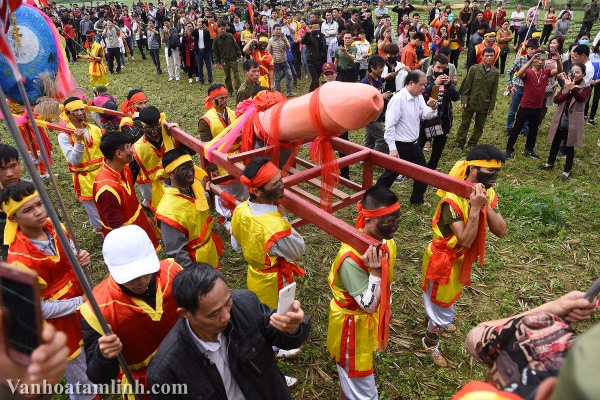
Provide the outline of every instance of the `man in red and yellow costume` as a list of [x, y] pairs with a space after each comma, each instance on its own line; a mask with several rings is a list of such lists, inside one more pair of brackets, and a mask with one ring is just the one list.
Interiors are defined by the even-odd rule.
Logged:
[[248, 264], [247, 285], [248, 289], [256, 293], [260, 301], [276, 309], [278, 304], [278, 292], [288, 283], [294, 282], [294, 275], [304, 276], [304, 270], [293, 262], [302, 256], [305, 250], [305, 244], [303, 239], [287, 220], [284, 207], [276, 202], [282, 199], [284, 194], [284, 188], [280, 170], [268, 159], [260, 157], [252, 160], [247, 164], [240, 180], [248, 189], [250, 194], [248, 199], [237, 206], [232, 216], [232, 245], [236, 251], [242, 251]]
[[[205, 109], [207, 110], [203, 117], [198, 120], [198, 130], [201, 141], [209, 142], [218, 135], [235, 120], [235, 113], [227, 105], [229, 93], [223, 84], [213, 84], [208, 89], [208, 95], [205, 99]], [[248, 192], [244, 186], [237, 179], [233, 179], [219, 185], [220, 188], [232, 196], [239, 200], [248, 199]], [[215, 201], [215, 207], [221, 218], [217, 221], [225, 226], [228, 231], [230, 231], [232, 211], [231, 206], [224, 203], [219, 196]], [[212, 177], [228, 174], [224, 169], [220, 168], [213, 164], [210, 167]], [[235, 143], [228, 151], [228, 155], [239, 153], [240, 143]]]
[[[81, 384], [91, 384], [85, 373], [85, 355], [81, 350], [82, 333], [77, 309], [83, 302], [83, 291], [68, 259], [65, 250], [59, 241], [55, 230], [49, 219], [38, 193], [30, 182], [19, 181], [5, 187], [0, 193], [0, 204], [7, 217], [3, 240], [9, 247], [6, 261], [14, 266], [30, 269], [37, 272], [41, 290], [41, 311], [43, 319], [53, 324], [57, 330], [65, 332], [68, 338], [67, 344], [69, 352], [66, 374], [67, 383], [72, 385]], [[77, 256], [79, 263], [85, 266], [90, 264], [90, 254], [82, 249]], [[94, 395], [78, 395], [77, 399], [93, 399]]]
[[428, 351], [435, 364], [441, 367], [447, 366], [447, 362], [439, 350], [439, 335], [444, 332], [451, 333], [455, 332], [453, 305], [462, 293], [462, 286], [471, 284], [471, 265], [478, 260], [482, 266], [484, 261], [486, 238], [486, 225], [496, 237], [503, 237], [506, 233], [506, 223], [498, 210], [498, 199], [493, 186], [505, 159], [501, 151], [490, 145], [477, 145], [470, 150], [465, 160], [457, 162], [448, 175], [475, 184], [469, 200], [439, 189], [437, 194], [441, 197], [432, 220], [433, 239], [425, 251], [422, 266], [422, 290], [427, 326], [426, 335], [422, 339], [424, 348]]
[[494, 59], [493, 64], [496, 65], [499, 57], [500, 52], [500, 48], [495, 44], [496, 38], [496, 31], [489, 31], [484, 34], [484, 38], [483, 42], [475, 46], [475, 60], [476, 64], [481, 64], [483, 61], [482, 57], [483, 55], [483, 50], [488, 47], [492, 48], [494, 51]]
[[93, 190], [94, 199], [98, 209], [102, 223], [102, 232], [105, 237], [111, 231], [122, 226], [137, 225], [144, 230], [152, 241], [157, 252], [160, 247], [153, 228], [138, 200], [134, 188], [132, 174], [128, 165], [133, 159], [133, 149], [128, 136], [118, 132], [109, 132], [102, 137], [100, 147], [105, 159], [94, 183]]
[[139, 117], [139, 113], [142, 109], [147, 107], [147, 98], [144, 92], [139, 89], [133, 89], [129, 91], [126, 99], [122, 103], [120, 107], [122, 112], [128, 116], [122, 118], [119, 125], [119, 129], [131, 137], [134, 144], [144, 133], [144, 128]]
[[382, 244], [379, 248], [372, 246], [363, 254], [347, 244], [343, 243], [332, 265], [328, 279], [334, 297], [330, 302], [329, 324], [326, 344], [330, 355], [336, 362], [340, 380], [340, 398], [357, 399], [378, 399], [378, 394], [373, 373], [373, 352], [386, 346], [389, 328], [391, 299], [390, 284], [393, 279], [393, 273], [396, 256], [396, 246], [393, 238], [399, 225], [400, 207], [397, 196], [386, 187], [377, 184], [366, 191], [362, 200], [358, 205], [359, 213], [356, 226], [366, 234]]
[[106, 69], [106, 67], [103, 62], [104, 56], [104, 47], [99, 43], [95, 41], [95, 32], [87, 32], [86, 35], [85, 49], [87, 50], [87, 55], [78, 55], [78, 58], [84, 58], [90, 61], [89, 69], [90, 85], [94, 88], [99, 85], [108, 86], [108, 75]]
[[267, 49], [269, 38], [266, 36], [261, 36], [257, 39], [253, 39], [246, 44], [243, 49], [244, 53], [250, 55], [252, 59], [256, 60], [259, 64], [260, 75], [258, 83], [260, 85], [273, 90], [274, 86], [274, 62], [273, 57]]
[[146, 205], [151, 209], [155, 211], [163, 194], [163, 183], [164, 179], [162, 176], [163, 169], [162, 160], [164, 153], [179, 146], [178, 142], [174, 138], [168, 134], [167, 130], [164, 125], [165, 117], [155, 106], [150, 106], [141, 110], [139, 114], [144, 130], [144, 135], [134, 143], [133, 147], [134, 155], [134, 159], [130, 165], [134, 180], [140, 188]]
[[67, 160], [69, 169], [72, 174], [75, 192], [85, 209], [91, 224], [95, 233], [100, 233], [101, 227], [100, 218], [93, 200], [92, 188], [95, 178], [99, 171], [102, 164], [103, 156], [100, 150], [100, 143], [103, 132], [100, 128], [87, 122], [86, 107], [83, 101], [76, 97], [69, 97], [60, 107], [62, 111], [60, 118], [67, 123], [66, 127], [74, 129], [74, 133], [59, 132], [58, 137], [58, 143]]
[[164, 193], [161, 201], [157, 208], [155, 217], [162, 234], [166, 254], [174, 259], [184, 268], [191, 266], [194, 262], [204, 262], [216, 268], [220, 265], [219, 257], [223, 252], [223, 245], [221, 239], [213, 231], [213, 221], [209, 213], [209, 208], [203, 185], [203, 180], [206, 175], [205, 171], [194, 165], [191, 157], [184, 148], [176, 148], [165, 153], [162, 159], [164, 170]]
[[[177, 305], [171, 291], [173, 278], [181, 271], [181, 267], [172, 259], [159, 261], [151, 241], [143, 229], [135, 225], [129, 225], [111, 231], [106, 237], [102, 250], [104, 261], [111, 274], [95, 288], [93, 293], [104, 317], [113, 330], [109, 336], [104, 333], [89, 303], [85, 303], [81, 308], [84, 344], [87, 360], [87, 374], [91, 381], [98, 384], [108, 384], [119, 377], [124, 380], [116, 357], [122, 351], [134, 378], [146, 388], [146, 369], [161, 342], [178, 320]], [[129, 394], [123, 397], [133, 399], [133, 395]], [[144, 399], [149, 399], [149, 395], [143, 395]]]

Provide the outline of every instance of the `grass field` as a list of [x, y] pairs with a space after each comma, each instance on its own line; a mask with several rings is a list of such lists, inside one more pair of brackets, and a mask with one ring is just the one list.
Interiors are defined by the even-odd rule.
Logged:
[[[531, 160], [520, 155], [525, 140], [521, 138], [516, 146], [516, 157], [508, 161], [498, 180], [499, 209], [509, 225], [506, 238], [498, 239], [489, 235], [485, 266], [473, 267], [473, 286], [466, 289], [456, 305], [457, 334], [443, 336], [441, 348], [451, 363], [448, 369], [436, 368], [421, 348], [422, 327], [417, 322], [423, 315], [420, 286], [421, 263], [423, 252], [432, 235], [430, 226], [433, 208], [411, 207], [408, 200], [413, 184], [409, 181], [392, 186], [402, 204], [401, 223], [396, 241], [398, 249], [393, 287], [393, 313], [389, 349], [375, 357], [376, 378], [381, 399], [422, 399], [448, 398], [467, 382], [474, 379], [484, 380], [488, 370], [467, 354], [463, 344], [468, 330], [481, 321], [508, 316], [555, 298], [570, 290], [586, 290], [599, 274], [600, 250], [600, 205], [594, 202], [599, 193], [598, 128], [586, 124], [584, 147], [576, 149], [576, 158], [571, 178], [564, 183], [559, 180], [564, 160], [559, 160], [554, 171], [540, 171], [536, 168], [547, 157], [549, 146], [545, 139], [555, 108], [551, 108], [541, 127], [536, 150], [543, 160]], [[299, 262], [306, 270], [306, 277], [299, 282], [298, 296], [307, 315], [312, 318], [313, 330], [299, 360], [279, 363], [283, 371], [300, 379], [300, 384], [292, 390], [294, 399], [336, 399], [338, 394], [337, 372], [325, 349], [328, 309], [331, 293], [326, 283], [327, 274], [339, 246], [339, 241], [310, 225], [299, 229], [307, 244], [306, 254]], [[142, 88], [149, 97], [149, 104], [156, 106], [189, 133], [195, 134], [197, 119], [202, 116], [207, 86], [189, 85], [184, 74], [179, 82], [167, 82], [167, 73], [156, 79], [150, 58], [144, 62], [136, 51], [136, 61], [128, 62], [121, 75], [110, 75], [110, 91], [120, 102], [131, 88]], [[99, 282], [104, 276], [101, 255], [102, 240], [92, 233], [84, 211], [74, 196], [69, 172], [55, 139], [56, 134], [50, 134], [54, 143], [54, 171], [58, 176], [62, 198], [66, 203], [82, 246], [92, 253], [94, 281]], [[507, 141], [503, 134], [510, 98], [500, 95], [493, 114], [488, 118], [481, 143], [490, 143], [504, 150]], [[221, 269], [233, 289], [245, 287], [245, 261], [227, 245]], [[454, 126], [439, 167], [440, 171], [448, 172], [454, 162], [465, 155], [454, 152], [453, 139], [460, 121], [460, 109], [456, 106]], [[79, 84], [92, 96], [85, 61], [72, 65], [72, 72]], [[344, 211], [337, 216], [353, 224], [355, 211]], [[351, 140], [362, 144], [364, 130], [351, 132]], [[438, 199], [433, 188], [429, 188], [425, 199], [435, 205]], [[302, 94], [308, 91], [309, 80], [302, 80], [296, 92]], [[361, 172], [361, 165], [353, 165], [350, 174], [357, 180]], [[223, 82], [223, 70], [216, 70], [215, 82]], [[501, 76], [499, 93], [503, 93], [506, 82]], [[225, 238], [225, 230], [217, 226], [217, 233]], [[6, 128], [2, 125], [2, 137], [6, 138]], [[460, 80], [466, 72], [459, 67]], [[584, 331], [588, 325], [584, 324], [577, 327]], [[511, 53], [507, 65], [515, 58]], [[461, 66], [467, 55], [461, 55]]]

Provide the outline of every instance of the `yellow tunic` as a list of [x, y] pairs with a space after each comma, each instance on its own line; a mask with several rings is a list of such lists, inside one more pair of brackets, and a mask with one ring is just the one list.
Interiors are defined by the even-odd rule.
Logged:
[[[448, 203], [451, 208], [460, 215], [466, 225], [469, 216], [470, 206], [469, 200], [448, 192], [446, 196], [439, 201], [437, 208], [432, 221], [433, 239], [425, 250], [422, 266], [422, 290], [426, 292], [428, 284], [427, 272], [431, 257], [433, 253], [446, 253], [446, 261], [448, 264], [448, 281], [445, 285], [434, 281], [432, 292], [432, 302], [444, 307], [448, 307], [454, 303], [460, 296], [462, 292], [462, 285], [460, 281], [466, 249], [458, 245], [458, 239], [453, 233], [444, 238], [438, 226], [438, 223], [441, 217], [441, 211], [443, 203]], [[497, 205], [497, 196], [493, 188], [488, 188], [487, 193], [490, 207], [494, 209]]]
[[[109, 83], [106, 68], [102, 60], [98, 61], [90, 59], [89, 69], [90, 83], [93, 88], [99, 85], [108, 86]], [[98, 43], [94, 41], [91, 45], [91, 47], [87, 49], [88, 55], [96, 57], [104, 58], [104, 48]]]
[[292, 227], [290, 223], [282, 218], [279, 213], [275, 212], [254, 216], [246, 200], [235, 208], [231, 221], [232, 233], [242, 248], [244, 258], [248, 263], [247, 288], [255, 293], [260, 301], [272, 308], [277, 308], [279, 290], [284, 287], [284, 275], [289, 282], [293, 280], [293, 275], [299, 275], [302, 270], [296, 264], [287, 261], [282, 257], [269, 255], [270, 247], [279, 239], [291, 235]]
[[[364, 264], [360, 258], [361, 254], [346, 243], [342, 243], [341, 247], [332, 265], [328, 278], [328, 282], [332, 290], [334, 298], [330, 302], [329, 324], [326, 344], [330, 355], [343, 368], [346, 364], [346, 351], [348, 351], [348, 374], [350, 378], [367, 376], [373, 374], [373, 352], [379, 347], [377, 342], [379, 321], [379, 309], [371, 314], [361, 309], [354, 299], [340, 284], [338, 277], [339, 269], [346, 258], [350, 257], [355, 262], [363, 269], [366, 274], [370, 273], [369, 269]], [[396, 245], [392, 239], [385, 242], [390, 250], [389, 271], [390, 283], [393, 279], [394, 267], [396, 256]]]
[[[93, 184], [102, 164], [104, 157], [100, 149], [100, 142], [103, 134], [101, 129], [94, 125], [86, 123], [86, 127], [90, 136], [89, 141], [84, 135], [84, 153], [79, 165], [73, 165], [69, 164], [68, 167], [72, 175], [75, 191], [79, 199], [85, 201], [93, 201]], [[72, 134], [67, 134], [72, 145], [74, 145], [74, 140]], [[69, 122], [66, 127], [75, 129], [75, 126]]]
[[[181, 193], [179, 189], [174, 187], [165, 187], [163, 197], [156, 210], [156, 219], [175, 228], [185, 234], [189, 242], [186, 249], [190, 259], [194, 262], [204, 262], [211, 265], [217, 269], [220, 265], [219, 255], [223, 253], [223, 245], [220, 238], [213, 231], [213, 221], [209, 214], [208, 208], [201, 211], [197, 210], [194, 198]], [[203, 189], [201, 193], [194, 195], [198, 196], [205, 196]]]

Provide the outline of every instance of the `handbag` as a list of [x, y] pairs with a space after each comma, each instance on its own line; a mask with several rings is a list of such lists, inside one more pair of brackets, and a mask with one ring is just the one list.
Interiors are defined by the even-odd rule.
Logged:
[[506, 46], [500, 49], [500, 55], [506, 55], [510, 52], [510, 48], [509, 45]]
[[436, 117], [422, 121], [421, 125], [424, 130], [425, 134], [428, 139], [431, 138], [444, 135], [442, 127], [442, 122], [440, 116], [436, 116]]
[[561, 117], [559, 125], [560, 130], [561, 129], [568, 130], [569, 124], [569, 119], [567, 114], [566, 112], [562, 114]]

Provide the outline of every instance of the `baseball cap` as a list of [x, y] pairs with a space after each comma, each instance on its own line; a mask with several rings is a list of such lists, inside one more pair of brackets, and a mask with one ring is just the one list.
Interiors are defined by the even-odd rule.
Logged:
[[152, 242], [145, 231], [140, 227], [136, 225], [127, 225], [114, 230], [108, 233], [103, 244], [102, 254], [105, 262], [113, 279], [119, 284], [124, 284], [144, 275], [157, 272], [159, 269], [160, 263]]
[[322, 73], [331, 72], [337, 72], [337, 68], [335, 64], [331, 62], [327, 62], [323, 64], [322, 69]]
[[530, 39], [527, 43], [526, 48], [538, 48], [539, 46], [539, 44], [538, 40], [534, 39]]

